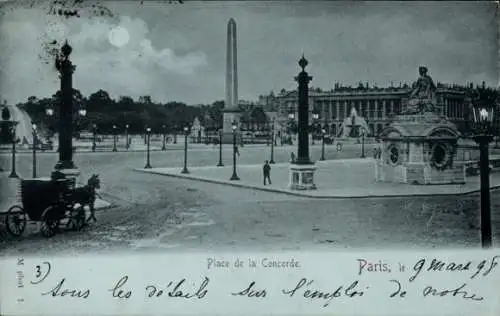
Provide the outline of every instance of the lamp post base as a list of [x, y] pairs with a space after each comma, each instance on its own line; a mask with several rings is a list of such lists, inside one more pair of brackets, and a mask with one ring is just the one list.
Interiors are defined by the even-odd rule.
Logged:
[[219, 163], [218, 162], [217, 167], [223, 167], [224, 165], [220, 160]]
[[18, 178], [20, 177], [16, 174], [18, 173], [12, 172], [11, 172], [9, 176], [9, 178]]
[[270, 160], [269, 163], [271, 164], [275, 164], [275, 161], [274, 160]]
[[181, 174], [189, 174], [190, 172], [189, 171], [185, 166], [184, 168], [181, 172]]
[[147, 163], [144, 168], [146, 169], [150, 169], [153, 167], [148, 163]]
[[232, 181], [238, 181], [241, 179], [236, 175], [238, 174], [234, 173], [233, 174], [230, 179]]

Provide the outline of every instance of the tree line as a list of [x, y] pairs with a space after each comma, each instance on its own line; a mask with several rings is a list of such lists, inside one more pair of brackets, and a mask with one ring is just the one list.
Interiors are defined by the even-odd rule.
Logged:
[[[216, 101], [209, 105], [191, 106], [175, 101], [164, 103], [153, 102], [150, 96], [143, 96], [135, 100], [128, 96], [122, 96], [115, 100], [110, 97], [109, 93], [101, 89], [85, 98], [78, 89], [73, 89], [73, 113], [74, 131], [79, 132], [86, 130], [91, 131], [95, 125], [99, 133], [112, 133], [114, 125], [118, 131], [124, 131], [127, 125], [129, 133], [138, 134], [144, 133], [147, 126], [157, 133], [180, 131], [186, 126], [191, 125], [195, 117], [199, 119], [201, 124], [209, 130], [218, 130], [222, 124], [222, 110], [224, 106], [224, 101]], [[60, 102], [61, 93], [59, 91], [51, 97], [41, 98], [31, 96], [24, 102], [16, 105], [24, 110], [30, 115], [32, 121], [52, 132], [56, 132], [59, 119], [58, 109]], [[79, 114], [80, 109], [86, 109], [85, 117]], [[46, 110], [50, 108], [53, 109], [53, 115], [49, 116]]]
[[[73, 124], [75, 132], [92, 131], [95, 125], [98, 133], [105, 134], [110, 134], [114, 132], [113, 126], [116, 126], [116, 132], [124, 132], [128, 124], [128, 132], [132, 134], [143, 134], [147, 126], [155, 133], [167, 133], [182, 132], [185, 126], [189, 127], [197, 117], [201, 125], [209, 132], [215, 132], [222, 128], [224, 101], [216, 101], [210, 104], [195, 106], [188, 105], [182, 102], [173, 101], [164, 103], [152, 101], [150, 96], [141, 96], [135, 100], [128, 96], [121, 96], [116, 100], [110, 97], [108, 92], [101, 89], [86, 97], [77, 89], [73, 89]], [[28, 97], [26, 102], [17, 104], [18, 107], [24, 109], [30, 116], [33, 122], [52, 133], [58, 130], [59, 115], [58, 111], [61, 95], [60, 90], [50, 97], [40, 98], [33, 96]], [[241, 124], [248, 127], [250, 122], [254, 123], [264, 127], [269, 120], [264, 110], [258, 106], [240, 105], [243, 114]], [[80, 109], [86, 109], [85, 117], [79, 114]], [[46, 113], [49, 108], [54, 109], [51, 117]]]

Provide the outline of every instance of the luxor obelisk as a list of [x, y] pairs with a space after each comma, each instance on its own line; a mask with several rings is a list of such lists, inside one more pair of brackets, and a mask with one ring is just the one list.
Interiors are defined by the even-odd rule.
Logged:
[[232, 126], [233, 122], [236, 122], [238, 127], [236, 131], [239, 131], [240, 111], [238, 107], [238, 91], [237, 56], [237, 48], [236, 25], [236, 21], [232, 18], [228, 21], [227, 30], [227, 40], [226, 63], [226, 85], [225, 87], [226, 91], [225, 106], [223, 112], [223, 143], [233, 143], [233, 133]]

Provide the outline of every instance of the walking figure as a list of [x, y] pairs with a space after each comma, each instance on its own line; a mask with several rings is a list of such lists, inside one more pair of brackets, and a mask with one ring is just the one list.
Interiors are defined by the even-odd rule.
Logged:
[[235, 150], [235, 152], [239, 157], [240, 155], [239, 149], [237, 145], [234, 146]]
[[290, 157], [290, 161], [291, 163], [295, 163], [295, 154], [292, 152], [291, 151]]
[[268, 161], [267, 159], [263, 167], [263, 172], [264, 180], [263, 178], [264, 184], [265, 186], [266, 184], [266, 179], [269, 184], [272, 184], [271, 181], [270, 175], [271, 167]]

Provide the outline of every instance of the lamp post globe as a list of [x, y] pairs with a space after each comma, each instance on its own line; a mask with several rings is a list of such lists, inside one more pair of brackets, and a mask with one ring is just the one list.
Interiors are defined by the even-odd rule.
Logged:
[[187, 151], [188, 135], [189, 129], [186, 125], [183, 129], [184, 131], [184, 138], [185, 136], [184, 145], [184, 166], [182, 171], [180, 172], [183, 174], [188, 174], [189, 172], [188, 168], [187, 167]]
[[150, 142], [151, 128], [147, 127], [146, 130], [147, 149], [147, 153], [145, 169], [151, 169], [152, 167], [150, 163]]

